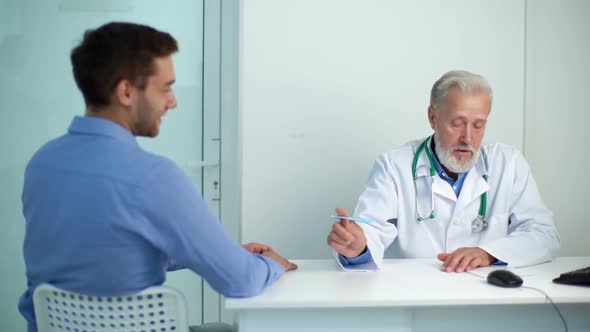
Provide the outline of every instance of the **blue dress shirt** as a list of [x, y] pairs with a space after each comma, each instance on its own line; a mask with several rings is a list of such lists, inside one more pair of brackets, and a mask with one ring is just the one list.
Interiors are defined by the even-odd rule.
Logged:
[[26, 169], [22, 198], [26, 229], [23, 249], [26, 266], [27, 289], [19, 300], [19, 310], [28, 322], [28, 331], [36, 331], [32, 295], [35, 287], [41, 283], [49, 283], [60, 288], [89, 295], [102, 296], [127, 295], [164, 282], [167, 270], [185, 267], [200, 275], [218, 292], [229, 297], [242, 297], [256, 295], [285, 272], [281, 265], [268, 257], [250, 253], [226, 234], [217, 218], [209, 209], [187, 175], [171, 160], [145, 151], [138, 144], [134, 136], [125, 128], [105, 119], [89, 117], [75, 117], [66, 135], [47, 143], [33, 156]]

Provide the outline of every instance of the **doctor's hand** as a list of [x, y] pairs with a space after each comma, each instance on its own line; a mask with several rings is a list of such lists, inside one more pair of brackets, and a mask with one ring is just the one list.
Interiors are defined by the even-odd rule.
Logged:
[[441, 253], [437, 255], [437, 258], [443, 262], [442, 270], [446, 272], [462, 272], [471, 270], [479, 267], [488, 266], [498, 260], [479, 247], [468, 247], [466, 248], [460, 248], [451, 253]]
[[[362, 228], [354, 222], [347, 219], [342, 219], [332, 225], [332, 230], [327, 238], [328, 245], [342, 255], [348, 258], [353, 258], [358, 256], [365, 250], [367, 241]], [[341, 216], [349, 216], [348, 212], [343, 208], [336, 208], [336, 213]]]

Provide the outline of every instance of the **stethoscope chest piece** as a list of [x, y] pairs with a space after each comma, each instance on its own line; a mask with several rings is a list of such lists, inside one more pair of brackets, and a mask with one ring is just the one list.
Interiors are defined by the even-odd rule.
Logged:
[[483, 231], [487, 229], [488, 227], [488, 223], [484, 218], [483, 216], [479, 215], [472, 221], [472, 223], [471, 228], [473, 233], [478, 233]]

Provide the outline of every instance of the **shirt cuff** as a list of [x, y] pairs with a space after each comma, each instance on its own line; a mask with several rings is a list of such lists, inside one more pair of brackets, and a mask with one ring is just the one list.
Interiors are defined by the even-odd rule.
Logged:
[[269, 257], [265, 256], [261, 254], [254, 254], [257, 256], [261, 259], [265, 261], [267, 263], [269, 270], [269, 275], [267, 283], [265, 287], [269, 285], [273, 282], [277, 280], [279, 277], [285, 273], [285, 268], [279, 263], [275, 260]]
[[352, 265], [356, 265], [366, 263], [372, 259], [372, 257], [370, 251], [367, 246], [367, 248], [363, 253], [356, 257], [352, 258], [348, 258], [340, 254], [338, 256], [340, 262], [343, 266]]

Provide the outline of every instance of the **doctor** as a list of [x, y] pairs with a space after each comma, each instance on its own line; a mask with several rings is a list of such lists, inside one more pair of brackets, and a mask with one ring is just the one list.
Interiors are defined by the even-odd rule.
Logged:
[[[442, 76], [432, 87], [428, 118], [434, 134], [408, 143], [398, 148], [380, 155], [375, 162], [365, 189], [358, 200], [354, 215], [363, 218], [366, 222], [354, 222], [344, 218], [334, 224], [326, 242], [337, 252], [343, 268], [352, 267], [378, 268], [382, 261], [385, 249], [391, 245], [398, 256], [405, 258], [423, 258], [436, 257], [443, 262], [442, 270], [448, 272], [461, 272], [496, 263], [505, 263], [512, 267], [536, 264], [552, 260], [559, 253], [559, 236], [552, 220], [552, 213], [544, 204], [528, 164], [521, 153], [513, 147], [503, 144], [481, 145], [492, 103], [492, 89], [482, 76], [464, 71], [450, 71]], [[337, 208], [338, 215], [349, 216], [345, 209]]]

